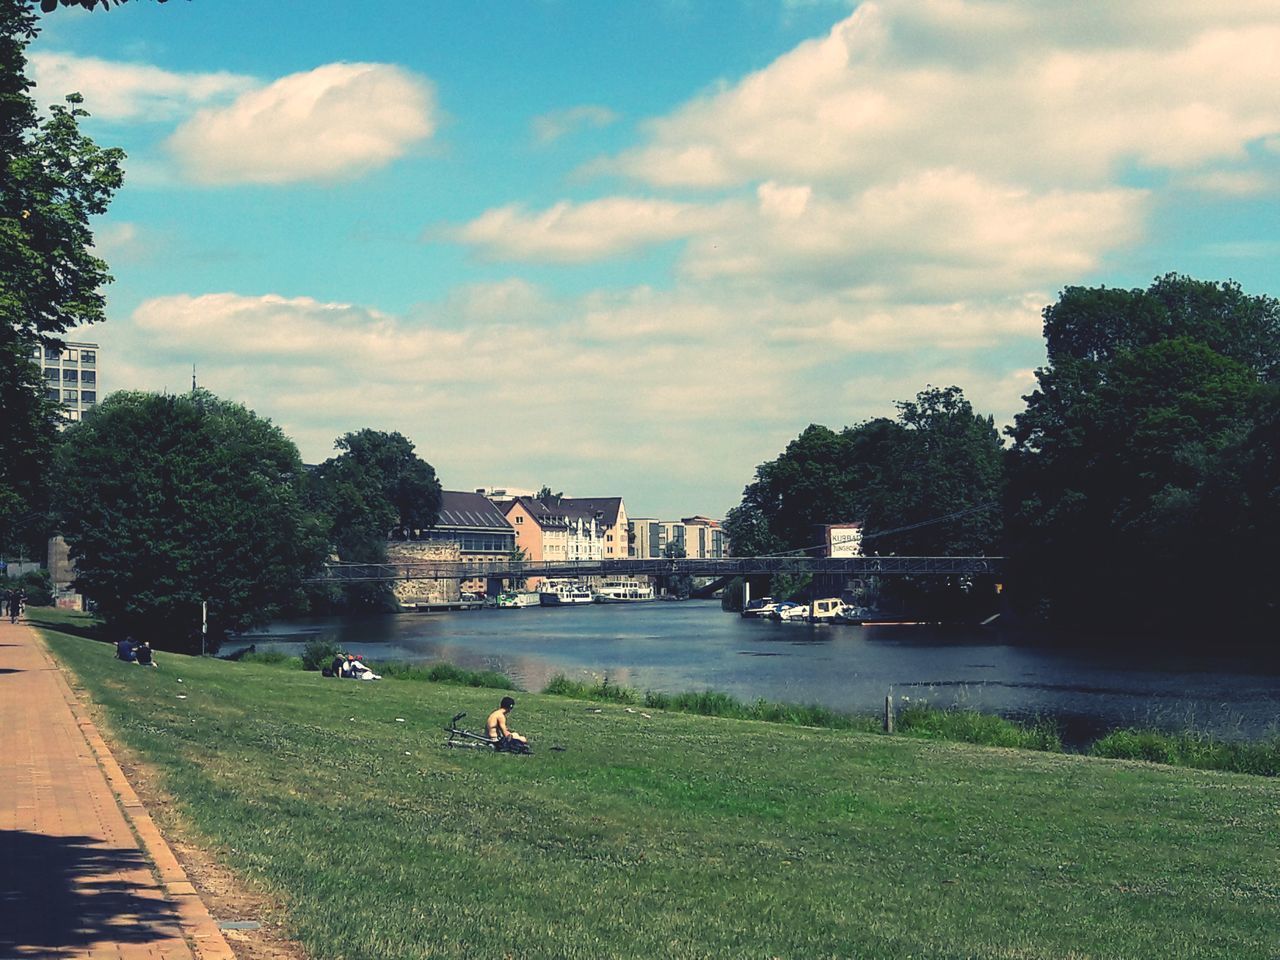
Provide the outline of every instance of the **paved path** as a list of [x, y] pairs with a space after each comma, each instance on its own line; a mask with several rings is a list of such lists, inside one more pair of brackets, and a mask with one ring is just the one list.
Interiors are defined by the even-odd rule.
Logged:
[[120, 960], [235, 960], [222, 935], [36, 633], [25, 624], [11, 625], [6, 617], [0, 618], [0, 958], [67, 957]]

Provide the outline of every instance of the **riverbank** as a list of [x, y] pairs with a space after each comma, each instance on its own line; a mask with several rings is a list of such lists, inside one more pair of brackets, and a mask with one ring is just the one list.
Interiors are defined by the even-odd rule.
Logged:
[[521, 694], [511, 725], [533, 736], [538, 753], [526, 758], [444, 748], [443, 724], [458, 710], [482, 718], [498, 692], [424, 682], [345, 683], [263, 665], [165, 657], [156, 672], [115, 663], [109, 647], [50, 631], [50, 644], [100, 704], [114, 734], [159, 770], [180, 814], [230, 866], [285, 900], [290, 924], [313, 957], [649, 957], [653, 956], [1180, 957], [1269, 958], [1276, 953], [1274, 918], [1280, 890], [1274, 871], [1280, 784], [1270, 779], [651, 711], [639, 707]]

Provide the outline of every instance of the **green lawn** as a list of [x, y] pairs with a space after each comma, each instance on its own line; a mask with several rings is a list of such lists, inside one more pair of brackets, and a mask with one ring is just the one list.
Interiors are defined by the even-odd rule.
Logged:
[[521, 693], [512, 726], [534, 737], [536, 756], [522, 757], [444, 748], [442, 726], [460, 709], [478, 724], [502, 692], [412, 681], [346, 682], [264, 665], [162, 656], [158, 672], [116, 663], [110, 646], [49, 631], [50, 645], [105, 710], [111, 732], [157, 765], [186, 818], [229, 865], [275, 892], [287, 903], [289, 925], [313, 957], [728, 958], [1274, 958], [1280, 955], [1280, 784], [1274, 779], [678, 714]]

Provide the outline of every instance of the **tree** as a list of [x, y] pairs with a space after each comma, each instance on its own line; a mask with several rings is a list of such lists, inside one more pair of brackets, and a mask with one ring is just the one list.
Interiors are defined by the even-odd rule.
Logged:
[[77, 587], [96, 607], [112, 631], [149, 639], [160, 648], [193, 653], [201, 648], [201, 602], [208, 602], [210, 648], [216, 650], [225, 635], [271, 619], [281, 609], [298, 601], [303, 577], [318, 569], [324, 554], [321, 533], [301, 502], [303, 468], [295, 445], [276, 427], [240, 405], [198, 391], [180, 396], [119, 391], [64, 432], [56, 458], [62, 530], [77, 568]]
[[[78, 7], [91, 11], [100, 6], [105, 10], [109, 10], [113, 5], [118, 6], [128, 1], [126, 0], [40, 0], [41, 10], [46, 13], [53, 12], [60, 5], [64, 7]], [[164, 3], [168, 0], [155, 0], [159, 3]]]
[[[991, 416], [976, 415], [958, 387], [928, 388], [913, 401], [899, 403], [899, 420], [874, 419], [838, 432], [812, 424], [775, 460], [758, 466], [755, 481], [745, 488], [742, 503], [727, 514], [725, 527], [737, 556], [791, 552], [817, 553], [822, 547], [822, 526], [837, 522], [864, 521], [870, 551], [884, 554], [969, 555], [988, 553], [998, 544], [1000, 526], [997, 508], [1002, 480], [1002, 447]], [[947, 523], [926, 522], [948, 516]]]
[[[1275, 562], [1240, 551], [1245, 544], [1260, 545], [1253, 534], [1274, 524], [1276, 506], [1265, 490], [1271, 465], [1246, 450], [1266, 436], [1265, 383], [1280, 376], [1280, 304], [1270, 298], [1245, 295], [1235, 283], [1214, 284], [1167, 274], [1144, 291], [1067, 289], [1044, 313], [1050, 364], [1036, 372], [1038, 384], [1012, 429], [1008, 514], [1013, 598], [1057, 621], [1104, 623], [1114, 628], [1189, 629], [1231, 616], [1258, 615], [1259, 605], [1237, 602], [1241, 585]], [[1193, 603], [1168, 603], [1171, 586], [1188, 591]], [[1204, 562], [1225, 552], [1238, 561], [1229, 565]], [[1248, 488], [1248, 476], [1256, 477], [1258, 489]]]
[[[400, 434], [365, 429], [339, 437], [334, 448], [343, 452], [319, 465], [308, 482], [308, 501], [314, 511], [323, 518], [329, 547], [345, 563], [386, 563], [388, 537], [406, 537], [409, 531], [432, 527], [436, 522], [442, 500], [441, 487], [433, 467], [415, 455], [413, 444]], [[398, 606], [389, 583], [370, 582], [344, 586], [345, 607], [366, 610], [393, 610]]]
[[33, 354], [44, 345], [59, 345], [58, 337], [70, 327], [103, 320], [103, 297], [99, 289], [110, 280], [105, 263], [93, 255], [89, 217], [103, 213], [122, 181], [122, 150], [99, 148], [78, 130], [81, 97], [74, 95], [41, 120], [29, 92], [33, 84], [26, 74], [25, 48], [37, 34], [35, 14], [23, 0], [0, 0], [0, 423], [0, 550], [32, 530], [31, 520], [45, 508], [45, 474], [55, 441], [59, 405], [47, 398]]

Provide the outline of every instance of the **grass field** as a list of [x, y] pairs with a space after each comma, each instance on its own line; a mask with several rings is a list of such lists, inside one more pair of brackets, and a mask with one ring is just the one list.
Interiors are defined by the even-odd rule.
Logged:
[[511, 726], [533, 737], [537, 753], [529, 758], [444, 748], [443, 724], [461, 709], [478, 725], [502, 692], [416, 681], [341, 682], [267, 665], [164, 656], [158, 672], [116, 663], [109, 646], [48, 630], [50, 645], [103, 709], [109, 730], [159, 769], [185, 820], [228, 865], [281, 897], [292, 929], [314, 958], [862, 957], [873, 958], [1274, 958], [1280, 955], [1280, 784], [1275, 779], [663, 712], [655, 709], [521, 693]]

